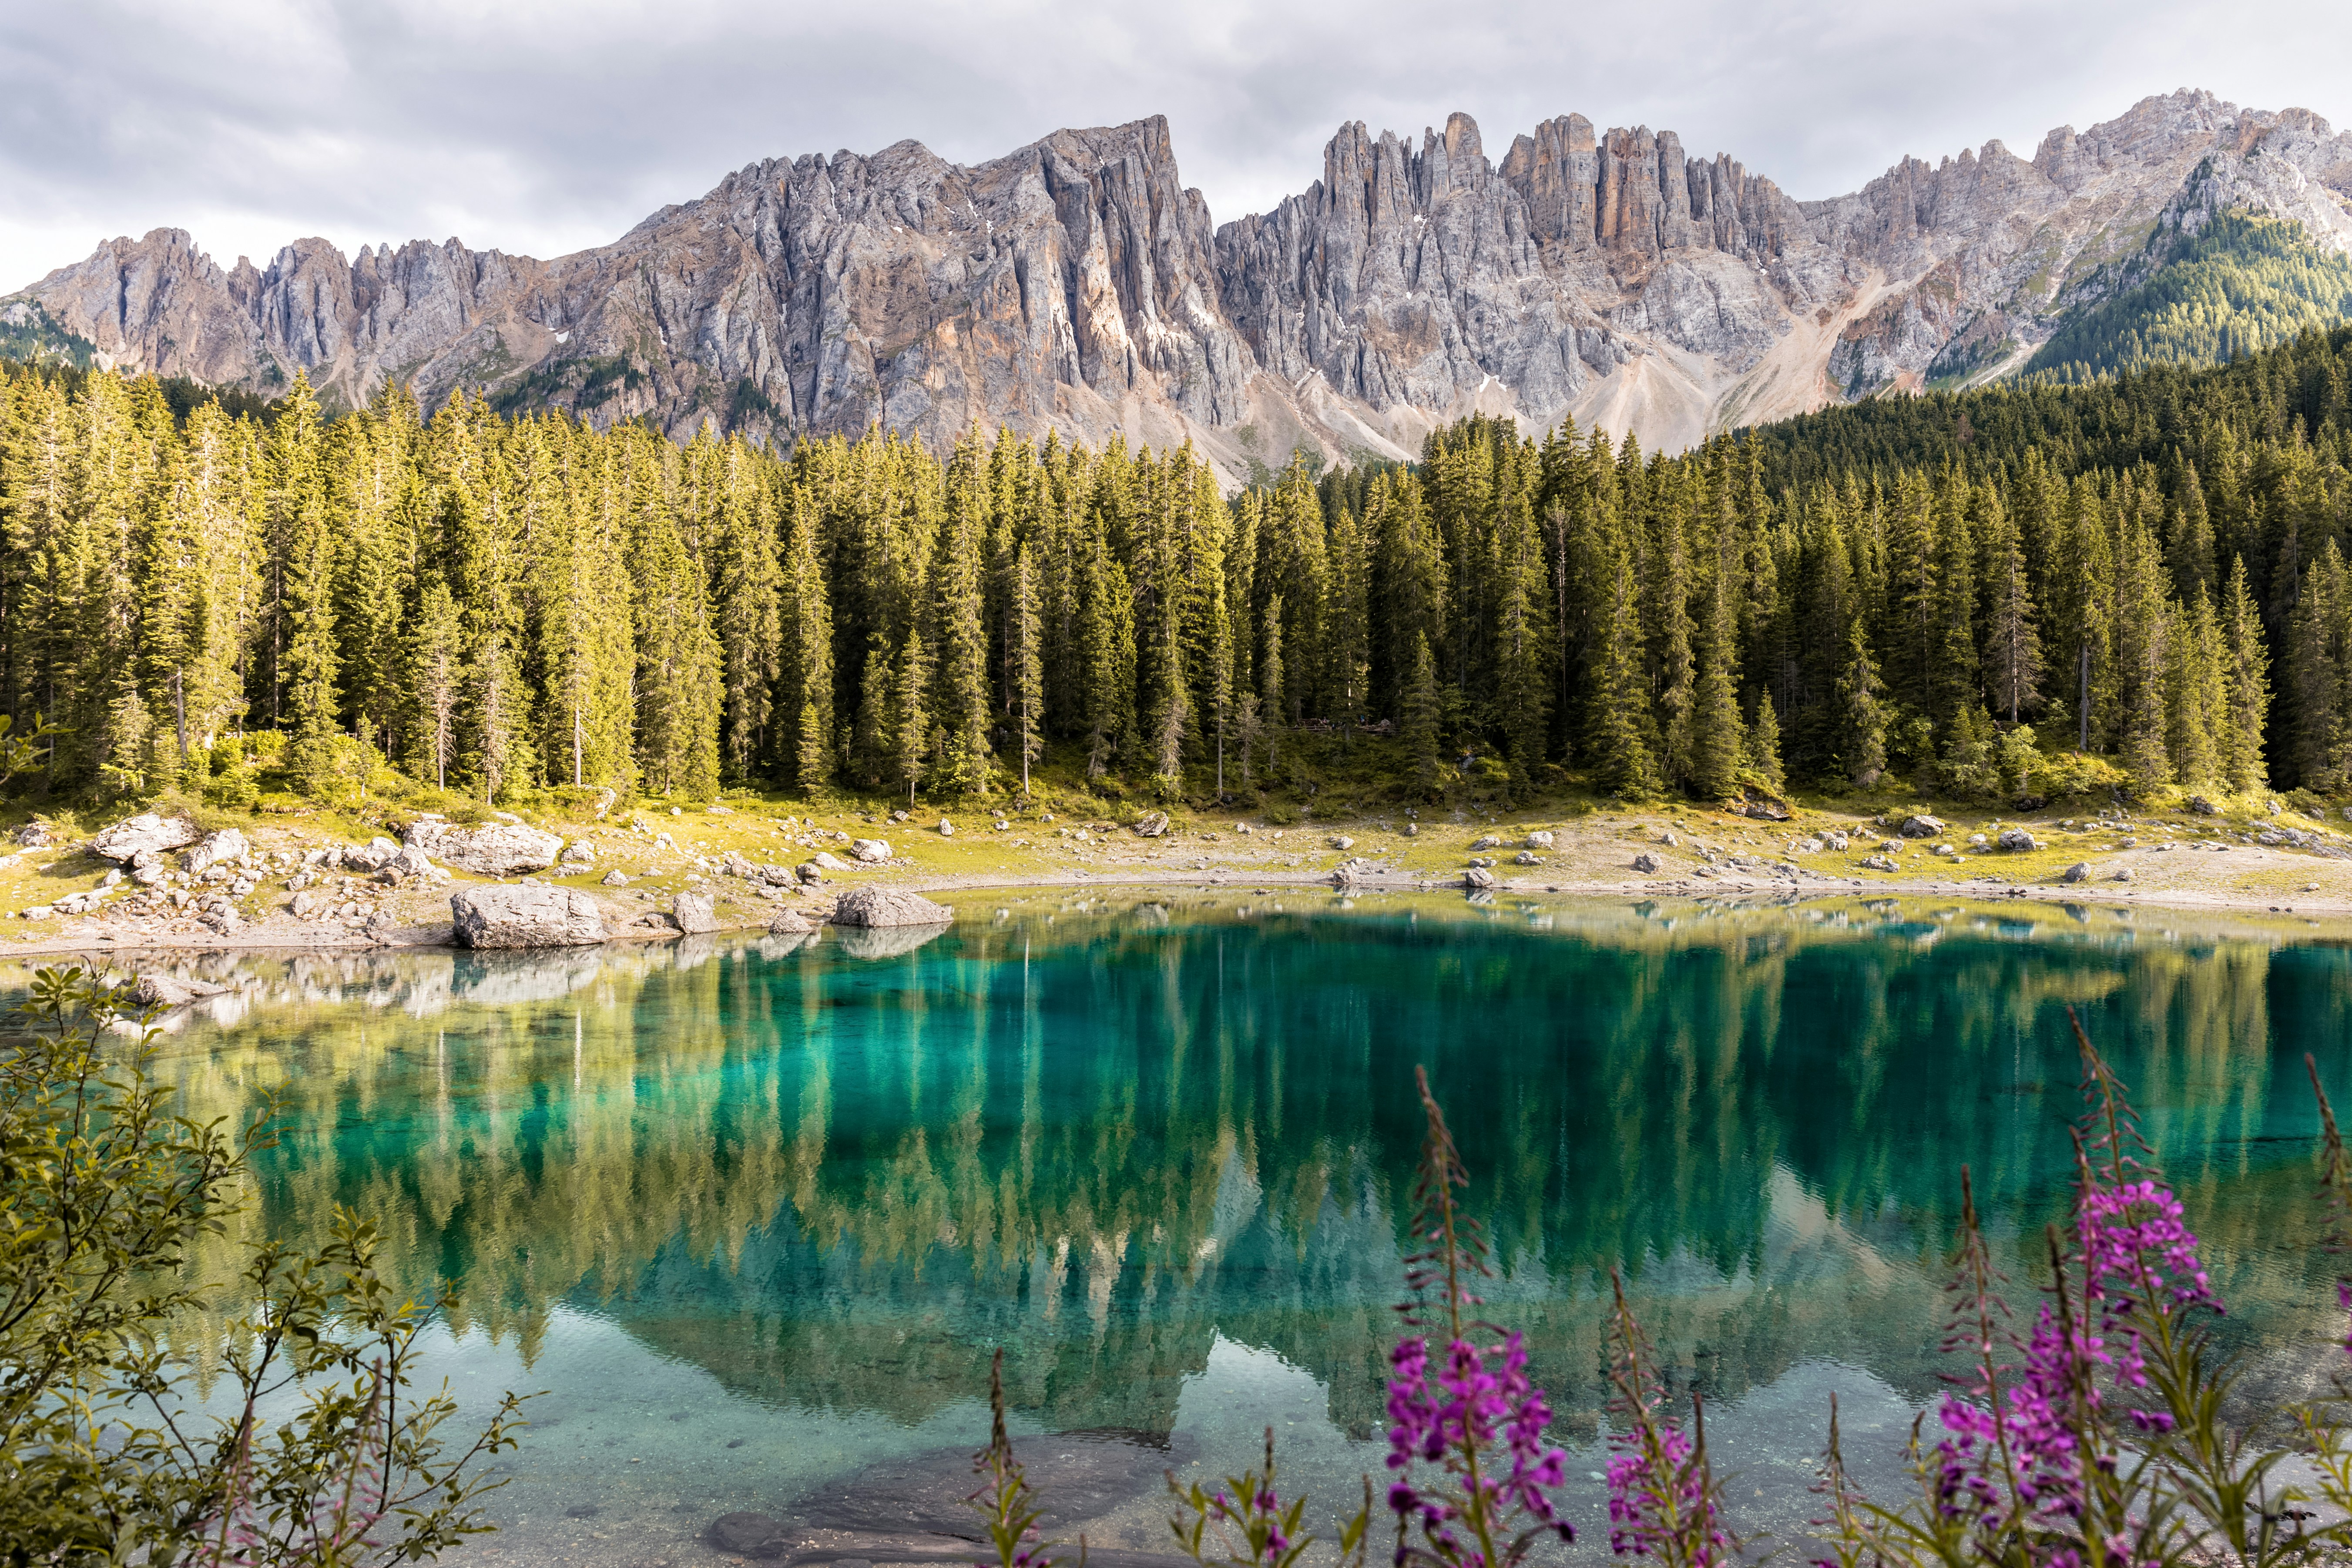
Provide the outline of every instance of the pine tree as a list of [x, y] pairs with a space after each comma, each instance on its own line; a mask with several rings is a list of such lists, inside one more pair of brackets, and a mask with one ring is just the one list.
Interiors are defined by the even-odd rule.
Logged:
[[1588, 685], [1590, 724], [1586, 750], [1597, 785], [1624, 799], [1639, 799], [1656, 793], [1659, 784], [1647, 722], [1639, 594], [1631, 557], [1612, 528], [1606, 545], [1602, 597], [1597, 614]]
[[1284, 601], [1278, 592], [1269, 598], [1260, 621], [1265, 644], [1260, 669], [1258, 703], [1262, 704], [1263, 741], [1265, 771], [1271, 777], [1278, 774], [1280, 742], [1287, 697], [1286, 686]]
[[461, 694], [463, 660], [463, 626], [457, 604], [446, 583], [436, 577], [426, 582], [408, 639], [408, 697], [422, 719], [415, 729], [415, 757], [430, 772], [436, 789], [446, 789], [456, 744], [455, 724]]
[[1691, 720], [1689, 789], [1696, 798], [1720, 800], [1734, 794], [1747, 742], [1730, 664], [1735, 654], [1733, 622], [1727, 571], [1720, 568], [1713, 574], [1706, 620], [1701, 629]]
[[1886, 766], [1886, 713], [1882, 698], [1883, 687], [1860, 613], [1851, 619], [1844, 640], [1844, 655], [1836, 685], [1837, 720], [1834, 730], [1837, 752], [1849, 779], [1866, 787], [1876, 782]]
[[1426, 634], [1415, 633], [1412, 657], [1402, 699], [1401, 738], [1405, 753], [1412, 765], [1414, 780], [1424, 791], [1434, 789], [1441, 763], [1439, 700], [1434, 664]]
[[2023, 713], [2038, 706], [2043, 664], [2027, 561], [2019, 528], [2002, 513], [1988, 542], [1991, 569], [1984, 666], [1995, 707], [2016, 725]]
[[2263, 643], [2258, 614], [2248, 583], [2242, 557], [2232, 560], [2224, 612], [2224, 675], [2222, 768], [2231, 788], [2242, 793], [2261, 789], [2268, 782], [2262, 747], [2270, 707], [2269, 659]]
[[793, 718], [794, 732], [784, 756], [785, 768], [801, 794], [813, 795], [830, 779], [834, 768], [835, 670], [830, 599], [818, 544], [820, 516], [815, 499], [803, 486], [793, 486], [782, 580], [782, 664], [778, 690], [779, 707]]
[[1786, 774], [1781, 756], [1779, 723], [1769, 691], [1759, 693], [1755, 718], [1746, 733], [1742, 767], [1770, 794], [1777, 797], [1786, 792]]
[[1022, 794], [1025, 798], [1031, 794], [1030, 766], [1042, 756], [1044, 682], [1036, 590], [1028, 545], [1023, 544], [1016, 553], [1007, 612], [1008, 641], [1008, 670], [1013, 735], [1022, 768]]
[[919, 633], [909, 632], [898, 660], [892, 689], [891, 725], [892, 758], [898, 779], [907, 786], [909, 809], [915, 804], [917, 785], [926, 774], [932, 748], [931, 717], [925, 699], [931, 674], [929, 656]]

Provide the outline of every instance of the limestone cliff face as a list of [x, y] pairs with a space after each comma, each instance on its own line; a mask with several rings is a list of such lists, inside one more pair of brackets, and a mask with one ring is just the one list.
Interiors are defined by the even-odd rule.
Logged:
[[2149, 100], [2085, 133], [2053, 131], [2029, 161], [1993, 142], [1932, 165], [1908, 157], [1853, 195], [1802, 203], [1727, 156], [1691, 158], [1672, 131], [1597, 128], [1578, 114], [1546, 121], [1492, 161], [1467, 115], [1411, 141], [1350, 123], [1326, 148], [1322, 178], [1274, 211], [1213, 228], [1200, 193], [1182, 187], [1164, 119], [1055, 135], [979, 166], [952, 165], [918, 144], [751, 164], [696, 202], [663, 209], [611, 245], [548, 261], [422, 242], [346, 257], [315, 238], [225, 271], [174, 229], [112, 242], [24, 292], [118, 364], [274, 392], [299, 371], [344, 403], [405, 382], [431, 401], [478, 385], [514, 408], [561, 404], [599, 423], [647, 415], [683, 435], [709, 420], [778, 440], [885, 423], [939, 444], [976, 421], [1093, 439], [1196, 440], [1236, 479], [1306, 446], [1333, 458], [1411, 453], [1433, 423], [1475, 408], [1548, 424], [1570, 412], [1665, 447], [1842, 398], [1992, 372], [2031, 352], [2065, 309], [2126, 277], [2151, 240], [2243, 206], [2298, 218], [2323, 243], [2352, 249], [2352, 141], [2305, 110], [2262, 114], [2188, 91]]

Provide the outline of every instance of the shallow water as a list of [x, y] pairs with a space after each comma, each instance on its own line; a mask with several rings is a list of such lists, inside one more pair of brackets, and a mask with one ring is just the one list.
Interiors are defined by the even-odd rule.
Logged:
[[395, 1274], [420, 1292], [447, 1281], [462, 1301], [431, 1361], [469, 1399], [509, 1386], [548, 1389], [495, 1509], [506, 1531], [460, 1558], [628, 1563], [716, 1561], [694, 1537], [717, 1514], [755, 1509], [793, 1523], [810, 1552], [891, 1557], [850, 1533], [922, 1515], [910, 1487], [985, 1437], [988, 1357], [1002, 1345], [1016, 1428], [1041, 1464], [1108, 1462], [1118, 1473], [1079, 1495], [1091, 1545], [1161, 1550], [1160, 1466], [1238, 1470], [1273, 1423], [1286, 1469], [1336, 1508], [1380, 1462], [1381, 1373], [1402, 1276], [1397, 1240], [1420, 1132], [1411, 1070], [1424, 1064], [1454, 1124], [1496, 1252], [1492, 1315], [1525, 1332], [1577, 1458], [1578, 1556], [1606, 1554], [1599, 1497], [1602, 1300], [1616, 1262], [1679, 1387], [1701, 1389], [1748, 1529], [1801, 1529], [1829, 1393], [1841, 1393], [1849, 1450], [1881, 1481], [1912, 1411], [1937, 1396], [1943, 1272], [1964, 1161], [2023, 1303], [2042, 1226], [2063, 1213], [2077, 1074], [2067, 1002], [2122, 1072], [2196, 1227], [2264, 1399], [2315, 1376], [2336, 1323], [2309, 1199], [2315, 1116], [2302, 1053], [2352, 1102], [2352, 951], [2338, 930], [2203, 925], [2168, 915], [1888, 904], [1748, 908], [1372, 898], [966, 895], [957, 925], [931, 938], [725, 942], [497, 961], [440, 952], [211, 963], [239, 987], [172, 1035], [163, 1065], [198, 1115], [235, 1114], [278, 1091], [287, 1133], [259, 1164], [257, 1225], [311, 1237], [340, 1201], [377, 1220]]

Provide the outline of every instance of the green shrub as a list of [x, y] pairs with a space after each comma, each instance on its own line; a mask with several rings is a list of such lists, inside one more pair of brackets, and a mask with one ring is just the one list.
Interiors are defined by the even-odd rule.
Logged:
[[457, 1408], [446, 1392], [417, 1399], [410, 1391], [420, 1333], [437, 1313], [397, 1296], [379, 1270], [373, 1224], [339, 1209], [327, 1247], [309, 1254], [277, 1240], [248, 1247], [238, 1288], [250, 1307], [226, 1323], [214, 1364], [229, 1387], [206, 1416], [188, 1407], [197, 1360], [173, 1332], [214, 1306], [226, 1287], [190, 1281], [188, 1258], [228, 1231], [249, 1186], [248, 1156], [269, 1138], [269, 1113], [238, 1132], [176, 1120], [149, 1070], [154, 1030], [129, 1047], [109, 1038], [126, 1009], [123, 998], [93, 971], [74, 967], [38, 971], [19, 1023], [0, 1055], [0, 1515], [6, 1561], [23, 1563], [177, 1563], [195, 1556], [257, 1566], [425, 1559], [485, 1529], [480, 1499], [493, 1487], [473, 1462], [512, 1447], [520, 1423], [510, 1394], [479, 1436], [456, 1448], [441, 1432]]

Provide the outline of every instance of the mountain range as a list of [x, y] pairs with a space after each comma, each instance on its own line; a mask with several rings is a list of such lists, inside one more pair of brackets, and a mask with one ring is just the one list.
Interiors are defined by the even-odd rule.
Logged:
[[1273, 211], [1215, 225], [1202, 193], [1182, 185], [1165, 119], [1057, 132], [992, 162], [959, 166], [917, 143], [751, 163], [695, 201], [661, 209], [611, 244], [549, 260], [421, 241], [345, 255], [316, 237], [225, 269], [175, 228], [113, 241], [0, 302], [0, 332], [75, 351], [92, 362], [273, 394], [304, 371], [331, 401], [350, 406], [398, 382], [436, 402], [456, 387], [480, 387], [503, 410], [563, 406], [601, 425], [637, 417], [685, 436], [708, 420], [780, 442], [883, 423], [937, 444], [976, 422], [1089, 441], [1194, 442], [1235, 482], [1307, 452], [1334, 462], [1415, 455], [1427, 430], [1472, 411], [1516, 414], [1531, 429], [1570, 413], [1671, 452], [1711, 434], [1881, 392], [1976, 382], [2017, 368], [2069, 318], [2137, 284], [2225, 212], [2290, 219], [2318, 250], [2352, 253], [2352, 141], [2307, 110], [2254, 111], [2188, 89], [2147, 99], [2085, 132], [2053, 130], [2028, 159], [1994, 141], [1933, 163], [1906, 156], [1853, 194], [1801, 202], [1727, 155], [1693, 159], [1672, 131], [1597, 129], [1580, 114], [1544, 121], [1494, 160], [1466, 114], [1412, 140], [1349, 123], [1326, 146], [1322, 177]]

